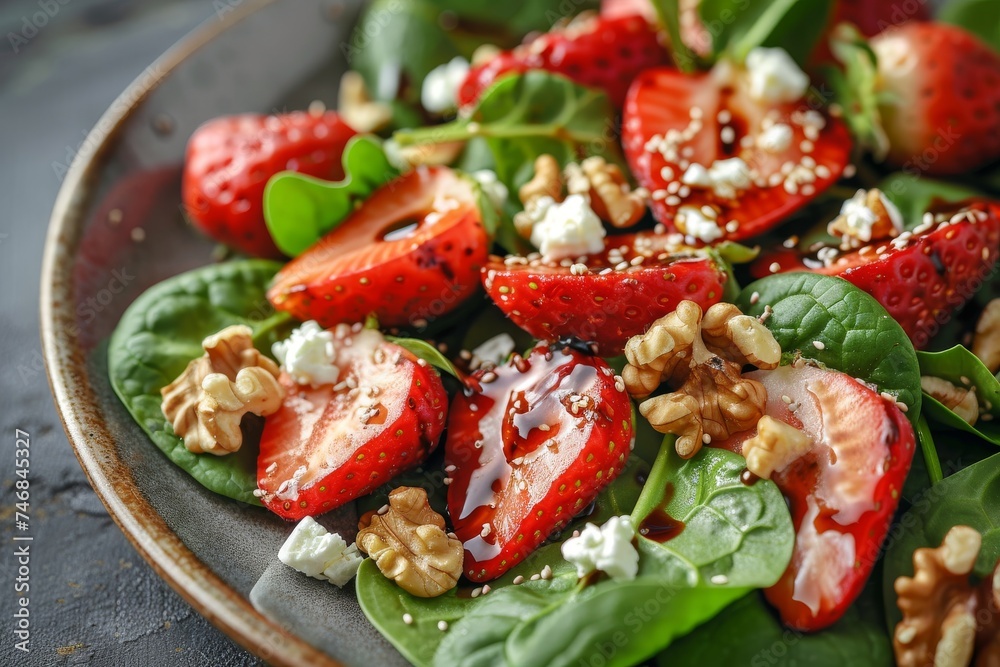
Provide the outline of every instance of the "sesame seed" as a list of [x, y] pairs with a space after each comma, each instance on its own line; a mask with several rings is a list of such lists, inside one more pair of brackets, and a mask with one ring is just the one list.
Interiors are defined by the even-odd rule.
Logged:
[[519, 575], [514, 578], [512, 583], [515, 585], [519, 585], [523, 583], [525, 579], [524, 578], [523, 576]]
[[722, 585], [727, 584], [729, 580], [727, 576], [723, 574], [718, 574], [711, 577], [710, 582], [717, 585]]
[[621, 262], [615, 265], [614, 269], [617, 271], [622, 271], [626, 269], [630, 266], [628, 262], [626, 261], [621, 261]]
[[437, 624], [438, 629], [443, 632], [447, 631], [449, 626], [446, 620], [440, 620]]
[[377, 511], [377, 515], [382, 515], [386, 514], [389, 510], [390, 508], [388, 504], [384, 504], [384, 505], [380, 507]]
[[791, 404], [792, 400], [789, 396], [785, 395], [782, 395], [781, 398], [783, 402], [787, 405], [787, 404]]
[[530, 575], [530, 580], [532, 581], [536, 581], [540, 579], [541, 578], [539, 574], [537, 573]]
[[442, 479], [442, 483], [446, 486], [450, 485], [453, 481], [453, 478], [449, 477], [446, 477]]
[[825, 348], [825, 344], [821, 341], [817, 340], [812, 343], [814, 347], [818, 350], [824, 350]]
[[480, 533], [480, 536], [484, 538], [488, 536], [491, 532], [491, 528], [489, 524], [485, 522], [482, 526], [482, 529]]
[[896, 398], [892, 395], [887, 392], [882, 391], [880, 394], [881, 397], [886, 400], [894, 403], [896, 402]]
[[730, 111], [723, 109], [718, 112], [716, 119], [720, 124], [728, 124], [732, 119], [732, 115]]
[[668, 196], [665, 201], [667, 205], [673, 206], [677, 206], [681, 204], [681, 199], [677, 196]]
[[412, 615], [408, 613], [404, 613], [402, 617], [403, 622], [407, 625], [411, 625], [413, 623], [413, 619]]
[[730, 126], [725, 126], [720, 132], [720, 137], [723, 143], [732, 144], [735, 140], [735, 130]]
[[969, 378], [965, 376], [960, 376], [960, 380], [962, 384], [967, 385], [971, 384], [971, 382]]
[[482, 593], [482, 588], [477, 587], [472, 590], [471, 594], [471, 598], [475, 599], [476, 598]]
[[553, 574], [550, 565], [545, 565], [541, 571], [540, 575], [543, 580], [547, 580], [551, 579]]
[[707, 433], [703, 433], [702, 438], [702, 442], [705, 444], [710, 444], [712, 440], [712, 439], [711, 435]]
[[140, 227], [136, 227], [131, 230], [130, 235], [132, 240], [137, 243], [144, 241], [146, 237], [146, 234], [144, 229]]
[[779, 263], [777, 262], [772, 262], [768, 267], [770, 272], [772, 273], [776, 273], [780, 271], [781, 267]]
[[760, 296], [759, 292], [755, 291], [754, 291], [750, 297], [750, 301], [751, 305], [754, 305], [759, 302]]
[[488, 584], [482, 587], [482, 594], [485, 595], [489, 593], [492, 589]]

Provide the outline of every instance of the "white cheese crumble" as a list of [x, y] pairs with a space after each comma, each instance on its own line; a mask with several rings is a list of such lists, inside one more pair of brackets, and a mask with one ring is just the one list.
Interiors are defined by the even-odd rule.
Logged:
[[516, 344], [513, 338], [508, 333], [502, 333], [487, 340], [475, 348], [471, 352], [474, 365], [480, 365], [484, 362], [488, 362], [497, 365], [503, 364], [515, 348]]
[[317, 579], [326, 580], [341, 588], [354, 577], [363, 559], [355, 544], [347, 545], [346, 541], [337, 533], [332, 534], [310, 517], [305, 517], [297, 525], [279, 550], [278, 557], [281, 562], [304, 574]]
[[757, 139], [757, 145], [766, 152], [774, 154], [783, 152], [790, 147], [793, 139], [793, 130], [788, 124], [780, 123], [775, 123], [763, 130]]
[[738, 157], [715, 161], [707, 170], [702, 164], [694, 163], [689, 166], [680, 179], [683, 184], [712, 190], [716, 196], [726, 199], [735, 199], [740, 191], [750, 188], [753, 183], [752, 176], [749, 166], [744, 160]]
[[691, 206], [683, 206], [679, 209], [676, 219], [678, 226], [683, 228], [686, 235], [708, 243], [723, 237], [723, 230], [718, 224], [717, 217], [710, 216], [705, 209]]
[[583, 577], [596, 570], [603, 571], [615, 580], [632, 580], [637, 575], [639, 555], [632, 542], [635, 536], [635, 531], [628, 516], [611, 517], [601, 528], [589, 522], [578, 536], [568, 539], [561, 548], [562, 554], [565, 559], [576, 566], [578, 577]]
[[493, 205], [498, 209], [502, 208], [507, 200], [509, 192], [505, 184], [499, 181], [496, 173], [491, 170], [485, 169], [473, 172], [470, 174], [480, 185], [484, 193]]
[[325, 330], [315, 321], [309, 321], [292, 331], [287, 339], [273, 344], [272, 351], [284, 371], [299, 384], [316, 386], [336, 383], [339, 376], [339, 368], [335, 365], [336, 353], [333, 333]]
[[531, 241], [546, 259], [554, 261], [566, 258], [573, 258], [603, 252], [606, 233], [600, 219], [591, 208], [588, 197], [578, 194], [566, 196], [565, 201], [558, 203], [550, 200], [544, 207], [539, 209], [540, 219], [532, 228]]
[[768, 103], [777, 104], [797, 101], [805, 95], [809, 85], [809, 78], [784, 49], [778, 48], [754, 47], [747, 56], [746, 63], [750, 82], [749, 93], [754, 99]]
[[455, 109], [457, 105], [457, 94], [468, 73], [470, 66], [469, 62], [461, 56], [457, 56], [449, 62], [434, 68], [428, 73], [423, 82], [421, 90], [421, 102], [425, 109], [432, 113], [443, 113]]
[[[850, 231], [850, 235], [865, 242], [872, 241], [872, 229], [880, 216], [868, 206], [866, 202], [868, 194], [866, 190], [861, 189], [850, 199], [846, 200], [842, 206], [840, 213], [846, 225]], [[899, 232], [903, 232], [903, 222], [901, 214], [898, 209], [884, 194], [879, 192], [879, 201], [885, 209], [894, 228]]]

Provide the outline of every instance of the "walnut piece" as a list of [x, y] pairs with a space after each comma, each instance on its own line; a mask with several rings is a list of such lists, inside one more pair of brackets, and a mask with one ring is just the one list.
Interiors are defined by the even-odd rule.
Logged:
[[359, 133], [368, 133], [375, 132], [389, 125], [392, 119], [392, 108], [387, 104], [372, 100], [368, 93], [362, 74], [352, 70], [348, 70], [341, 76], [338, 95], [338, 112], [346, 124]]
[[812, 445], [811, 439], [800, 429], [764, 414], [757, 423], [757, 434], [742, 443], [742, 454], [745, 458], [747, 469], [759, 478], [769, 479], [774, 472], [779, 472], [803, 455]]
[[713, 306], [703, 315], [701, 307], [691, 301], [682, 301], [674, 312], [654, 322], [647, 332], [629, 340], [624, 350], [628, 363], [622, 374], [626, 389], [635, 398], [644, 399], [665, 382], [674, 392], [646, 399], [638, 408], [658, 432], [677, 434], [676, 451], [684, 458], [692, 457], [705, 443], [728, 438], [732, 434], [753, 428], [764, 414], [768, 394], [762, 384], [742, 376], [742, 367], [748, 364], [769, 370], [778, 367], [782, 350], [771, 334], [756, 318], [744, 315], [732, 304], [721, 303]]
[[975, 387], [967, 389], [955, 385], [947, 380], [933, 376], [921, 376], [921, 384], [923, 391], [940, 402], [969, 424], [974, 426], [979, 417], [980, 412]]
[[976, 326], [972, 349], [973, 353], [989, 368], [990, 372], [995, 374], [1000, 368], [1000, 297], [990, 301], [982, 312]]
[[206, 338], [202, 344], [205, 354], [191, 361], [180, 376], [161, 390], [163, 415], [170, 421], [175, 433], [183, 439], [186, 448], [194, 453], [228, 454], [239, 450], [243, 440], [240, 424], [244, 415], [249, 412], [263, 417], [272, 414], [280, 408], [285, 392], [277, 380], [280, 372], [276, 364], [253, 347], [251, 328], [236, 324]]
[[430, 507], [425, 489], [416, 487], [400, 487], [389, 493], [389, 510], [384, 514], [375, 514], [370, 517], [370, 523], [359, 531], [356, 540], [358, 547], [373, 558], [383, 575], [395, 581], [401, 588], [418, 597], [436, 597], [455, 587], [462, 573], [463, 547], [459, 540], [446, 534], [444, 518]]
[[919, 548], [913, 553], [914, 577], [897, 577], [894, 587], [898, 597], [897, 603], [903, 617], [894, 630], [893, 645], [898, 667], [965, 667], [971, 664], [978, 643], [981, 649], [975, 665], [996, 665], [989, 659], [996, 658], [997, 626], [993, 621], [997, 607], [988, 606], [1000, 600], [1000, 582], [996, 574], [985, 581], [986, 590], [977, 590], [968, 580], [979, 553], [982, 541], [981, 535], [975, 529], [960, 525], [950, 529], [939, 548]]
[[841, 238], [841, 248], [845, 250], [858, 248], [867, 243], [874, 241], [894, 238], [903, 231], [903, 223], [899, 212], [880, 190], [874, 188], [868, 191], [860, 190], [850, 199], [846, 201], [840, 215], [828, 225], [828, 233]]
[[643, 189], [632, 190], [627, 178], [618, 166], [598, 156], [588, 157], [579, 163], [569, 162], [560, 173], [559, 163], [552, 155], [542, 154], [535, 160], [533, 178], [521, 187], [518, 194], [524, 209], [514, 217], [514, 224], [519, 233], [526, 238], [530, 238], [532, 228], [544, 214], [544, 209], [549, 204], [563, 201], [565, 188], [567, 195], [579, 194], [586, 197], [593, 210], [601, 219], [609, 221], [614, 227], [621, 228], [634, 226], [645, 214], [647, 194]]

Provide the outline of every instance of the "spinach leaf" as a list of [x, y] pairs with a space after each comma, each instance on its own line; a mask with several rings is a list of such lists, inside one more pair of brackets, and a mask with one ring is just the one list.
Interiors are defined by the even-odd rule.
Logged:
[[679, 0], [651, 0], [662, 24], [667, 28], [673, 60], [677, 67], [683, 72], [687, 73], [693, 71], [699, 62], [698, 56], [692, 51], [682, 38], [680, 26], [680, 5]]
[[982, 577], [991, 573], [1000, 555], [1000, 454], [995, 454], [952, 475], [932, 487], [915, 499], [911, 508], [890, 530], [885, 547], [883, 590], [888, 629], [894, 628], [901, 618], [893, 585], [898, 576], [913, 576], [912, 556], [917, 547], [938, 547], [947, 531], [955, 525], [968, 525], [983, 534], [983, 544], [974, 568], [975, 575]]
[[[974, 386], [980, 406], [980, 418], [973, 427], [938, 401], [926, 393], [923, 398], [924, 412], [929, 420], [938, 425], [973, 434], [996, 445], [1000, 445], [1000, 424], [993, 420], [1000, 417], [1000, 382], [973, 353], [963, 346], [959, 345], [948, 350], [937, 352], [917, 352], [921, 374], [943, 378], [960, 387]], [[988, 419], [982, 419], [988, 414]]]
[[935, 180], [903, 172], [897, 172], [888, 176], [879, 183], [878, 187], [899, 209], [907, 229], [912, 229], [922, 224], [924, 215], [936, 200], [944, 202], [958, 202], [968, 199], [983, 196], [976, 190], [953, 183]]
[[586, 10], [598, 8], [600, 3], [595, 0], [574, 0], [570, 2], [563, 0], [507, 0], [500, 2], [493, 0], [428, 0], [442, 11], [450, 11], [457, 15], [459, 22], [467, 21], [501, 26], [519, 36], [532, 31], [546, 31], [552, 28], [554, 24]]
[[673, 520], [683, 522], [682, 532], [662, 544], [640, 536], [640, 574], [650, 573], [678, 584], [712, 581], [714, 576], [725, 579], [731, 587], [767, 587], [777, 582], [791, 558], [795, 537], [790, 515], [781, 493], [773, 482], [764, 479], [750, 486], [739, 479], [746, 466], [743, 457], [723, 449], [704, 447], [692, 458], [684, 460], [675, 453], [673, 436], [664, 439], [663, 444], [632, 514], [633, 524], [639, 526], [655, 509], [662, 508]]
[[702, 0], [698, 8], [702, 21], [713, 38], [713, 51], [717, 57], [725, 50], [738, 62], [743, 62], [749, 51], [758, 46], [782, 47], [800, 64], [805, 63], [826, 24], [825, 18], [831, 15], [834, 0], [775, 0], [771, 2], [752, 2], [748, 0]]
[[[788, 512], [777, 488], [768, 481], [747, 488], [738, 481], [742, 458], [729, 452], [709, 448], [677, 467], [671, 438], [657, 461], [660, 471], [649, 475], [645, 488], [672, 479], [678, 490], [666, 509], [689, 521], [681, 535], [664, 546], [640, 537], [640, 577], [623, 583], [605, 579], [581, 588], [573, 566], [561, 558], [560, 544], [548, 544], [497, 581], [488, 595], [472, 598], [468, 590], [455, 590], [435, 599], [414, 598], [383, 577], [370, 562], [363, 565], [357, 579], [358, 599], [368, 619], [415, 665], [574, 665], [600, 652], [608, 665], [630, 665], [645, 658], [714, 615], [755, 586], [772, 584], [781, 574], [790, 556], [794, 537]], [[645, 463], [634, 458], [624, 472], [600, 495], [594, 512], [585, 519], [598, 523], [629, 510], [636, 500]], [[531, 580], [546, 564], [554, 571], [552, 579]], [[727, 582], [708, 584], [708, 577], [724, 572]], [[446, 634], [436, 628], [440, 619], [450, 624]], [[511, 585], [517, 575], [527, 580], [519, 586]], [[412, 616], [413, 624], [403, 623], [404, 612]]]
[[302, 253], [340, 223], [376, 189], [393, 179], [398, 173], [386, 157], [377, 138], [367, 135], [351, 137], [345, 148], [342, 159], [345, 176], [343, 180], [336, 182], [327, 181], [292, 171], [279, 172], [270, 179], [264, 193], [263, 207], [266, 224], [275, 243], [282, 252], [293, 257]]
[[750, 665], [754, 667], [774, 665], [808, 665], [812, 667], [841, 667], [845, 665], [865, 665], [871, 667], [891, 667], [894, 663], [892, 648], [879, 607], [866, 600], [858, 600], [835, 625], [816, 633], [806, 633], [785, 627], [764, 600], [762, 595], [754, 593], [739, 600], [722, 611], [712, 621], [675, 642], [657, 658], [657, 664], [663, 667], [700, 667], [710, 665]]
[[938, 21], [959, 26], [977, 36], [996, 51], [1000, 52], [1000, 5], [994, 0], [950, 0], [941, 6], [936, 18]]
[[435, 368], [449, 374], [460, 381], [462, 380], [461, 374], [457, 370], [449, 359], [432, 344], [424, 340], [416, 338], [405, 338], [386, 336], [387, 340], [409, 351], [417, 357], [428, 363]]
[[786, 273], [766, 277], [746, 287], [736, 302], [744, 313], [760, 316], [768, 306], [772, 311], [765, 324], [778, 341], [787, 358], [796, 353], [875, 385], [882, 392], [888, 392], [907, 406], [907, 417], [914, 423], [919, 416], [921, 403], [920, 372], [914, 348], [900, 326], [873, 297], [841, 278], [808, 273]]
[[532, 177], [534, 158], [545, 153], [555, 156], [561, 164], [589, 155], [601, 155], [621, 165], [622, 161], [615, 134], [614, 110], [603, 92], [581, 86], [560, 75], [533, 69], [523, 74], [503, 77], [484, 93], [471, 115], [442, 125], [395, 132], [393, 137], [401, 146], [469, 140], [474, 137], [482, 137], [493, 154], [497, 176], [513, 193]]
[[113, 388], [133, 417], [165, 455], [211, 491], [250, 504], [261, 505], [252, 493], [256, 486], [256, 448], [247, 443], [237, 453], [220, 457], [189, 452], [162, 413], [160, 389], [178, 377], [191, 360], [204, 354], [201, 344], [204, 338], [230, 325], [245, 324], [253, 328], [258, 349], [269, 352], [272, 343], [284, 337], [291, 325], [287, 314], [274, 312], [265, 295], [267, 285], [281, 264], [260, 260], [243, 260], [200, 268], [171, 278], [148, 289], [128, 308], [112, 335], [109, 345], [109, 373]]
[[924, 412], [917, 421], [915, 430], [920, 447], [922, 461], [930, 486], [942, 481], [943, 475], [940, 461], [935, 447], [933, 435], [929, 426], [927, 419], [928, 408], [925, 397]]

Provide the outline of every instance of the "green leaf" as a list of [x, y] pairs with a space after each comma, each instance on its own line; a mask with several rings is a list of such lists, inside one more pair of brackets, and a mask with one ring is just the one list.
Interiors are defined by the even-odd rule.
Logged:
[[507, 0], [500, 2], [493, 0], [427, 0], [441, 10], [454, 12], [461, 20], [502, 27], [519, 36], [532, 31], [547, 31], [555, 24], [583, 11], [598, 8], [600, 3], [595, 0], [574, 0], [570, 4], [564, 0]]
[[[578, 586], [575, 568], [561, 558], [560, 544], [548, 544], [491, 585], [491, 593], [472, 599], [469, 589], [453, 590], [438, 598], [423, 599], [410, 596], [380, 574], [371, 562], [363, 564], [357, 580], [358, 599], [367, 618], [415, 665], [577, 665], [604, 650], [608, 665], [631, 665], [646, 658], [709, 618], [757, 585], [768, 585], [780, 576], [790, 556], [794, 537], [790, 518], [781, 495], [770, 481], [747, 487], [737, 480], [743, 468], [741, 456], [707, 447], [699, 455], [676, 469], [649, 475], [646, 488], [662, 479], [672, 480], [677, 490], [667, 509], [689, 522], [679, 537], [662, 545], [640, 537], [640, 573], [637, 579], [623, 583], [605, 579], [584, 587]], [[645, 463], [633, 458], [625, 470], [599, 497], [596, 510], [587, 520], [599, 522], [631, 510], [637, 496]], [[529, 580], [547, 564], [553, 569], [552, 580]], [[726, 584], [708, 584], [709, 576], [727, 574]], [[436, 628], [440, 619], [450, 624], [446, 634]], [[401, 621], [405, 612], [414, 618], [410, 626]], [[511, 585], [517, 575], [527, 580], [519, 586]], [[662, 467], [673, 459], [664, 454]]]
[[274, 312], [265, 295], [267, 285], [281, 264], [260, 260], [243, 260], [200, 268], [171, 278], [154, 286], [141, 295], [124, 313], [109, 342], [109, 373], [113, 388], [133, 417], [165, 455], [211, 491], [250, 504], [261, 505], [252, 493], [256, 487], [256, 447], [246, 442], [238, 453], [220, 457], [189, 452], [162, 413], [160, 389], [178, 377], [190, 361], [203, 354], [202, 339], [230, 325], [243, 324], [254, 329], [257, 348], [269, 353], [272, 343], [284, 337], [291, 323], [286, 314]]
[[953, 24], [965, 29], [978, 37], [995, 50], [1000, 52], [1000, 5], [994, 0], [950, 0], [941, 6], [936, 18], [940, 22]]
[[830, 40], [831, 51], [844, 68], [827, 68], [826, 77], [833, 90], [835, 100], [845, 111], [843, 117], [858, 144], [869, 151], [878, 162], [884, 160], [890, 148], [888, 138], [883, 127], [879, 108], [880, 98], [876, 55], [864, 37], [852, 24], [842, 24], [837, 26]]
[[943, 475], [939, 458], [936, 450], [932, 433], [927, 420], [928, 407], [927, 398], [925, 395], [924, 402], [924, 413], [919, 418], [916, 424], [916, 434], [921, 447], [922, 460], [931, 486], [943, 480]]
[[696, 69], [699, 60], [695, 53], [689, 48], [682, 38], [680, 27], [680, 9], [678, 0], [651, 0], [661, 22], [667, 29], [669, 35], [673, 61], [682, 72], [690, 72]]
[[270, 179], [264, 193], [263, 207], [266, 224], [275, 243], [282, 252], [293, 257], [302, 253], [345, 219], [355, 208], [378, 188], [397, 176], [398, 172], [389, 162], [378, 139], [369, 135], [354, 136], [347, 144], [342, 157], [345, 178], [335, 183], [291, 171], [280, 172]]
[[[865, 381], [894, 396], [907, 407], [907, 416], [912, 423], [919, 417], [921, 402], [920, 372], [913, 346], [900, 326], [873, 297], [841, 278], [808, 273], [786, 273], [767, 277], [746, 287], [736, 302], [744, 313], [761, 316], [768, 305], [772, 311], [765, 323], [780, 345], [787, 361], [796, 353]], [[817, 341], [823, 349], [816, 348]]]
[[653, 568], [657, 575], [678, 584], [711, 581], [713, 577], [724, 576], [730, 586], [755, 588], [774, 585], [786, 568], [794, 548], [794, 531], [789, 513], [781, 493], [773, 482], [762, 480], [752, 485], [744, 484], [740, 478], [746, 466], [743, 457], [723, 449], [704, 447], [691, 459], [681, 459], [675, 452], [673, 437], [666, 437], [632, 514], [633, 523], [642, 529], [643, 521], [658, 508], [684, 525], [679, 534], [663, 543], [640, 537], [640, 552], [649, 557], [640, 561], [640, 575]]
[[812, 667], [842, 667], [846, 665], [864, 665], [868, 667], [891, 667], [895, 664], [890, 640], [884, 628], [884, 620], [877, 606], [866, 601], [853, 605], [836, 624], [820, 632], [806, 633], [785, 627], [759, 594], [751, 594], [730, 605], [710, 622], [677, 641], [657, 658], [659, 667], [701, 667], [717, 665], [748, 665], [754, 667], [776, 665], [808, 665]]
[[[935, 424], [975, 435], [995, 445], [1000, 445], [1000, 424], [993, 420], [1000, 417], [1000, 383], [979, 358], [963, 346], [959, 345], [948, 350], [937, 352], [917, 352], [921, 374], [942, 378], [960, 387], [975, 387], [980, 407], [980, 417], [975, 426], [970, 425], [951, 410], [929, 395], [924, 395], [924, 411], [928, 419]], [[983, 415], [990, 415], [984, 420]]]
[[936, 203], [952, 203], [983, 196], [976, 190], [953, 183], [936, 180], [903, 172], [896, 172], [886, 177], [877, 186], [899, 209], [907, 229], [912, 229], [922, 224], [924, 214]]
[[749, 247], [730, 241], [726, 241], [718, 245], [703, 249], [726, 274], [727, 278], [724, 284], [722, 301], [733, 302], [738, 296], [741, 289], [733, 267], [734, 264], [745, 264], [753, 261], [760, 254], [760, 247]]
[[462, 382], [462, 376], [449, 359], [432, 344], [424, 340], [416, 338], [406, 338], [386, 336], [387, 340], [409, 351], [417, 357], [425, 361], [435, 368], [449, 374]]
[[896, 597], [893, 585], [898, 576], [913, 576], [912, 553], [919, 547], [938, 547], [946, 534], [954, 525], [967, 525], [979, 531], [983, 538], [982, 546], [973, 571], [979, 578], [991, 573], [1000, 555], [1000, 454], [995, 454], [952, 475], [930, 488], [914, 501], [911, 509], [891, 528], [886, 542], [887, 550], [884, 560], [883, 590], [888, 628], [894, 628], [901, 616], [896, 604]]
[[513, 193], [532, 177], [534, 158], [545, 153], [553, 155], [562, 164], [591, 155], [600, 155], [621, 165], [622, 160], [615, 135], [615, 112], [603, 92], [577, 85], [563, 76], [534, 69], [523, 74], [504, 77], [490, 87], [483, 95], [471, 115], [442, 125], [395, 132], [394, 138], [401, 146], [469, 140], [474, 137], [482, 137], [493, 155], [497, 176]]
[[770, 2], [751, 2], [747, 0], [702, 0], [698, 8], [702, 21], [713, 36], [713, 49], [716, 57], [724, 51], [730, 54], [736, 62], [742, 63], [752, 49], [759, 46], [780, 47], [786, 50], [800, 65], [806, 62], [826, 24], [826, 17], [831, 15], [833, 0], [774, 0]]

